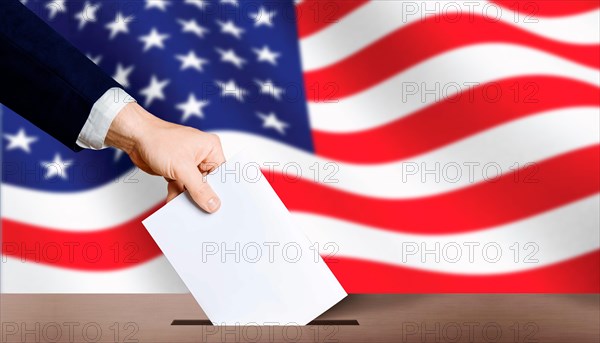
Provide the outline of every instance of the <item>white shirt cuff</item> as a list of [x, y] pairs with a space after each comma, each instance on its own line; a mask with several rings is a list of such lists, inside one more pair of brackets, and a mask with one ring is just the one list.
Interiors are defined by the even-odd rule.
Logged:
[[125, 105], [132, 102], [137, 102], [129, 94], [119, 87], [114, 87], [107, 90], [93, 105], [87, 120], [79, 134], [76, 144], [83, 148], [97, 150], [108, 148], [104, 143], [108, 131], [113, 120]]

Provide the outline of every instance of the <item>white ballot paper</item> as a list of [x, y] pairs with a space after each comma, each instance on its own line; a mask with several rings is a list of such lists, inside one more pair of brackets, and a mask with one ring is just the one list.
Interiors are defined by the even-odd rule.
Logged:
[[197, 207], [186, 191], [144, 220], [144, 225], [214, 325], [305, 325], [344, 298], [347, 294], [319, 255], [318, 249], [293, 222], [289, 213], [260, 170], [260, 165], [238, 155], [206, 177], [208, 181], [222, 201], [220, 211], [209, 215]]

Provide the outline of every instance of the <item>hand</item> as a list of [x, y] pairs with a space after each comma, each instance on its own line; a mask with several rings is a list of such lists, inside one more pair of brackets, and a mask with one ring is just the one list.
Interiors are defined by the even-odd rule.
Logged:
[[121, 149], [129, 155], [134, 164], [147, 173], [163, 176], [168, 182], [168, 192], [167, 201], [171, 200], [186, 189], [194, 200], [201, 208], [210, 213], [217, 211], [221, 204], [219, 198], [205, 180], [204, 176], [225, 162], [219, 138], [215, 135], [203, 132], [197, 129], [168, 122], [154, 116], [135, 103], [130, 103], [125, 106], [114, 119], [105, 138], [105, 144]]

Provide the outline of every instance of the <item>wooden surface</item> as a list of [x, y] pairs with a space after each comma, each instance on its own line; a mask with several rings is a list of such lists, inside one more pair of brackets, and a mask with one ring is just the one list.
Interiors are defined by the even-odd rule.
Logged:
[[103, 342], [364, 342], [575, 342], [600, 342], [600, 295], [546, 295], [542, 294], [484, 295], [480, 294], [426, 295], [351, 295], [318, 319], [323, 320], [357, 320], [360, 325], [325, 325], [274, 327], [217, 327], [205, 325], [171, 325], [173, 320], [201, 320], [207, 318], [190, 295], [25, 295], [5, 294], [0, 297], [1, 342], [45, 342], [49, 341], [70, 342], [98, 341]]

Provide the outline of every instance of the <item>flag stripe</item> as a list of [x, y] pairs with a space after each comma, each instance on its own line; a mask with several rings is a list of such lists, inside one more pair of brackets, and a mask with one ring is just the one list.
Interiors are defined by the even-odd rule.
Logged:
[[[244, 147], [256, 153], [257, 163], [276, 162], [274, 170], [285, 172], [288, 166], [293, 168], [287, 171], [294, 177], [295, 167], [300, 167], [302, 177], [308, 181], [317, 179], [324, 187], [369, 197], [393, 199], [407, 199], [437, 195], [456, 190], [475, 184], [495, 175], [495, 166], [504, 173], [513, 170], [517, 166], [522, 166], [597, 143], [600, 139], [600, 121], [597, 108], [570, 108], [533, 116], [507, 124], [417, 158], [389, 164], [375, 165], [357, 165], [335, 162], [336, 169], [332, 169], [331, 160], [319, 158], [313, 155], [271, 140], [237, 132], [218, 132], [222, 139], [224, 149], [230, 157]], [[164, 179], [135, 170], [125, 173], [132, 176], [130, 182], [121, 180], [96, 189], [60, 194], [54, 197], [47, 193], [34, 191], [10, 185], [3, 185], [3, 217], [16, 221], [65, 230], [77, 230], [92, 231], [114, 226], [141, 215], [162, 201], [165, 194], [165, 184]], [[445, 165], [459, 164], [462, 168], [460, 179], [430, 176], [422, 178], [422, 170], [435, 168], [437, 164], [441, 170]], [[405, 162], [421, 170], [413, 175], [408, 173]], [[67, 216], [62, 215], [64, 208], [76, 209]], [[477, 163], [477, 167], [470, 171], [467, 163]], [[124, 194], [116, 199], [106, 194]], [[310, 168], [319, 165], [319, 174]], [[530, 135], [534, 129], [538, 134]]]
[[98, 231], [67, 231], [45, 227], [39, 227], [2, 218], [2, 254], [24, 259], [29, 262], [44, 263], [63, 268], [93, 271], [110, 270], [126, 268], [151, 260], [162, 253], [140, 221], [145, 218], [161, 207], [162, 203], [142, 215], [117, 226]]
[[[326, 158], [342, 161], [367, 164], [388, 162], [404, 159], [430, 151], [501, 124], [550, 110], [578, 106], [600, 106], [597, 87], [577, 81], [556, 77], [536, 76], [500, 80], [493, 83], [493, 98], [498, 90], [515, 90], [515, 94], [506, 94], [490, 102], [491, 86], [487, 84], [467, 90], [386, 125], [374, 129], [349, 133], [332, 133], [315, 130], [313, 134], [316, 153]], [[353, 149], [339, 149], [340, 146], [353, 146]]]
[[[388, 293], [393, 292], [412, 293], [435, 292], [532, 292], [599, 293], [600, 252], [594, 252], [543, 268], [509, 274], [478, 276], [468, 276], [429, 272], [393, 266], [356, 259], [337, 257], [336, 262], [328, 264], [338, 279], [349, 293]], [[189, 292], [165, 258], [161, 256], [147, 263], [128, 269], [110, 272], [82, 273], [76, 270], [70, 270], [32, 263], [24, 263], [9, 257], [3, 264], [3, 272], [9, 275], [19, 275], [19, 277], [1, 278], [2, 291], [13, 293], [39, 293], [42, 288], [45, 293], [185, 293]]]
[[71, 269], [59, 268], [46, 264], [25, 262], [8, 256], [2, 264], [2, 270], [3, 276], [0, 280], [0, 286], [5, 293], [116, 293], [190, 293], [165, 257], [162, 255], [146, 263], [134, 265], [130, 268], [110, 271], [87, 271], [79, 269]]
[[[517, 220], [546, 211], [596, 193], [600, 190], [600, 146], [595, 145], [590, 147], [577, 150], [518, 170], [489, 181], [484, 182], [456, 191], [426, 198], [407, 200], [386, 200], [351, 194], [335, 190], [300, 179], [293, 183], [277, 172], [267, 176], [271, 184], [290, 210], [326, 215], [384, 229], [400, 232], [435, 234], [445, 234], [472, 231]], [[563, 180], [579, 180], [572, 183]], [[464, 215], [467, 208], [470, 215]]]
[[[19, 222], [28, 223], [34, 226], [53, 228], [68, 231], [89, 231], [102, 230], [112, 227], [141, 216], [164, 200], [167, 186], [163, 178], [149, 175], [136, 168], [132, 168], [115, 181], [102, 186], [88, 190], [62, 193], [44, 192], [8, 184], [2, 184], [2, 217]], [[70, 209], [68, 217], [64, 213], [65, 209]]]
[[[422, 61], [444, 52], [465, 46], [493, 41], [498, 42], [526, 46], [547, 52], [593, 68], [600, 68], [600, 46], [570, 44], [554, 41], [531, 34], [507, 24], [493, 23], [481, 17], [475, 17], [473, 23], [466, 18], [456, 22], [450, 22], [443, 20], [436, 22], [437, 18], [433, 17], [410, 26], [400, 29], [368, 46], [364, 49], [334, 64], [321, 69], [305, 72], [305, 81], [308, 88], [314, 85], [329, 82], [336, 84], [336, 98], [342, 99], [369, 88]], [[309, 101], [319, 101], [311, 91], [307, 94]], [[445, 37], [437, 40], [436, 37]], [[376, 59], [377, 63], [372, 62]]]
[[[369, 89], [349, 98], [339, 99], [335, 97], [335, 84], [327, 83], [319, 83], [320, 96], [321, 100], [317, 102], [309, 102], [310, 117], [313, 130], [331, 132], [353, 132], [376, 128], [412, 114], [446, 98], [453, 98], [457, 93], [466, 92], [467, 96], [472, 87], [489, 84], [486, 94], [492, 101], [499, 97], [493, 92], [498, 91], [500, 95], [512, 98], [516, 95], [522, 99], [531, 94], [524, 83], [508, 89], [499, 88], [495, 83], [501, 80], [511, 78], [540, 76], [544, 75], [571, 79], [599, 87], [598, 70], [582, 66], [546, 53], [524, 47], [501, 44], [483, 44], [451, 51], [419, 64]], [[465, 65], [469, 68], [448, 68], [454, 65]], [[316, 92], [309, 85], [306, 92]], [[485, 60], [485, 65], [478, 66], [481, 62]]]
[[[276, 162], [273, 171], [263, 170], [299, 225], [327, 258], [330, 251], [324, 246], [331, 241], [339, 248], [330, 266], [347, 290], [358, 292], [484, 292], [535, 291], [600, 292], [600, 222], [600, 101], [597, 95], [600, 88], [600, 1], [508, 1], [444, 2], [304, 0], [296, 8], [313, 142], [296, 145], [293, 139], [301, 126], [288, 116], [286, 135], [263, 136], [260, 125], [245, 134], [227, 123], [219, 132], [228, 157], [243, 148], [254, 151], [257, 163]], [[139, 221], [164, 204], [165, 183], [162, 178], [147, 175], [134, 168], [113, 182], [96, 183], [93, 188], [39, 190], [40, 184], [4, 183], [2, 196], [4, 252], [3, 275], [2, 288], [12, 292], [187, 292], [185, 288]], [[414, 243], [418, 248], [469, 242], [495, 242], [504, 252], [498, 263], [420, 259], [402, 260], [404, 245]], [[257, 64], [243, 54], [249, 64], [240, 69], [269, 73], [275, 68], [283, 68], [274, 81], [280, 83], [296, 45], [274, 34], [268, 46], [278, 52], [277, 65]], [[167, 11], [150, 10], [147, 14], [160, 15], [159, 29], [173, 35], [161, 53], [170, 59], [192, 34], [178, 39], [174, 13], [188, 8], [172, 1]], [[253, 27], [242, 21], [245, 31], [234, 47], [242, 49], [244, 40], [254, 47], [267, 43], [259, 32], [273, 27]], [[175, 107], [188, 83], [185, 71], [181, 80], [168, 88], [164, 99], [153, 104]], [[511, 249], [516, 244], [536, 244], [535, 263], [514, 262]], [[139, 64], [132, 73], [131, 86], [140, 90], [139, 72], [153, 66]], [[124, 63], [106, 51], [92, 49], [105, 55], [100, 66]], [[163, 62], [164, 74], [156, 77], [172, 79], [178, 70]], [[214, 23], [209, 25], [208, 46], [219, 32]], [[204, 118], [202, 123], [213, 122], [212, 101]], [[287, 14], [277, 8], [274, 26]], [[74, 256], [64, 253], [74, 241]], [[58, 259], [52, 252], [58, 248], [64, 252]], [[93, 259], [98, 247], [103, 251], [98, 260]], [[495, 90], [503, 95], [491, 101]], [[85, 255], [80, 252], [91, 241]], [[85, 30], [95, 29], [89, 22]]]
[[[414, 12], [406, 9], [407, 4], [401, 1], [372, 1], [367, 5], [362, 7], [333, 25], [314, 35], [301, 40], [302, 61], [305, 70], [314, 70], [326, 67], [350, 56], [370, 45], [383, 37], [410, 25], [417, 25], [425, 19], [436, 13], [442, 13], [450, 18], [457, 13], [461, 13], [461, 17], [471, 18], [468, 5], [478, 4], [474, 15], [481, 16], [483, 8], [487, 2], [483, 1], [469, 2], [449, 2], [449, 8], [442, 7], [435, 9], [435, 2], [408, 3], [408, 6], [414, 6]], [[600, 44], [600, 10], [595, 10], [577, 15], [558, 18], [533, 18], [534, 22], [522, 18], [515, 21], [515, 14], [505, 9], [497, 20], [492, 10], [490, 17], [486, 16], [490, 22], [497, 22], [502, 26], [509, 25], [514, 27], [517, 32], [528, 32], [536, 36], [554, 41], [575, 44]], [[419, 45], [426, 41], [429, 45], [431, 40], [439, 40], [455, 30], [451, 30], [419, 41]], [[393, 48], [398, 49], [404, 46], [411, 50], [415, 46], [402, 44]], [[455, 10], [453, 6], [459, 6], [460, 10]]]
[[[600, 197], [596, 195], [568, 205], [527, 219], [477, 232], [461, 234], [437, 235], [407, 234], [381, 231], [332, 218], [298, 213], [293, 214], [294, 222], [321, 248], [321, 254], [326, 256], [334, 252], [328, 244], [335, 244], [335, 257], [364, 258], [376, 262], [438, 272], [468, 274], [493, 274], [534, 269], [596, 250], [599, 246], [598, 217], [594, 211], [600, 203]], [[159, 249], [137, 218], [124, 225], [107, 230], [85, 233], [43, 229], [4, 220], [3, 225], [6, 229], [3, 248], [5, 256], [31, 263], [49, 264], [57, 267], [98, 272], [131, 268], [151, 260], [160, 255]], [[477, 253], [481, 254], [482, 245], [490, 243], [508, 252], [516, 244], [535, 244], [536, 252], [527, 263], [522, 261], [514, 262], [514, 254], [504, 253], [492, 265], [480, 256], [472, 261], [466, 255], [458, 261], [426, 259], [416, 253], [403, 255], [406, 244], [412, 244], [422, 250], [435, 250], [435, 244], [445, 247], [450, 244], [458, 245], [464, 249], [472, 242], [477, 242], [479, 246]], [[570, 227], [570, 235], [588, 237], [565, 245], [562, 235], [565, 226]], [[443, 256], [455, 256], [453, 251]]]
[[[535, 269], [544, 266], [597, 250], [600, 246], [599, 218], [595, 210], [600, 204], [600, 196], [598, 194], [565, 206], [529, 218], [480, 231], [459, 234], [437, 235], [409, 234], [377, 230], [351, 222], [311, 214], [293, 213], [294, 220], [320, 249], [322, 256], [361, 258], [376, 262], [423, 270], [446, 273], [477, 275], [487, 275]], [[565, 227], [569, 227], [570, 237], [586, 237], [586, 240], [570, 240], [566, 242], [564, 238]]]
[[549, 266], [530, 271], [496, 275], [474, 276], [458, 275], [430, 272], [380, 264], [358, 259], [339, 258], [336, 263], [328, 263], [329, 267], [336, 276], [345, 286], [346, 293], [420, 293], [437, 292], [482, 293], [508, 292], [527, 293], [596, 293], [600, 291], [600, 252], [596, 251], [579, 257]]

